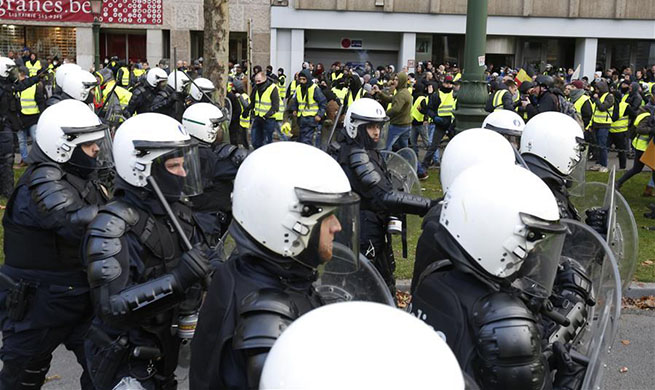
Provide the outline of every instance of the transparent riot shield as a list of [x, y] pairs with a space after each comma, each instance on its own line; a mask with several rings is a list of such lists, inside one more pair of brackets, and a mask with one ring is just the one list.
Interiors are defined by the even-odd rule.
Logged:
[[409, 147], [407, 147], [397, 151], [396, 153], [407, 160], [407, 161], [414, 170], [415, 172], [417, 171], [418, 163], [418, 159], [417, 155], [415, 151]]
[[588, 361], [586, 373], [582, 389], [599, 389], [602, 382], [603, 367], [606, 362], [617, 331], [621, 307], [621, 283], [619, 271], [614, 255], [602, 237], [592, 229], [579, 221], [565, 219], [561, 221], [568, 227], [568, 231], [562, 252], [562, 256], [575, 260], [585, 269], [592, 283], [592, 297], [596, 304], [588, 308], [585, 325], [572, 341], [573, 348]]
[[227, 118], [228, 123], [230, 123], [232, 118], [233, 107], [232, 106], [232, 102], [226, 97], [224, 100], [224, 106], [223, 111], [225, 115]]
[[623, 292], [625, 292], [632, 280], [637, 265], [638, 247], [638, 233], [636, 221], [629, 205], [621, 193], [613, 189], [614, 181], [610, 181], [611, 185], [597, 182], [589, 182], [584, 184], [584, 190], [585, 196], [581, 198], [571, 197], [572, 201], [584, 221], [586, 217], [585, 211], [591, 208], [598, 207], [607, 208], [609, 212], [608, 217], [608, 228], [607, 241], [616, 258], [620, 272]]
[[416, 168], [411, 166], [407, 159], [406, 159], [397, 153], [390, 151], [379, 151], [386, 162], [387, 170], [391, 176], [392, 182], [395, 190], [397, 190], [414, 194], [419, 195], [421, 194], [421, 186], [416, 172]]
[[372, 263], [360, 253], [357, 267], [353, 267], [354, 261], [352, 251], [341, 250], [335, 242], [333, 249], [333, 258], [319, 269], [320, 276], [314, 285], [319, 294], [326, 303], [332, 303], [350, 301], [370, 301], [395, 306], [394, 299], [382, 277]]

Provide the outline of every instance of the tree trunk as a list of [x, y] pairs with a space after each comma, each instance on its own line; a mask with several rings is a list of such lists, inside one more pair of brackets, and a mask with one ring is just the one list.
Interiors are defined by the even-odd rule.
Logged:
[[204, 70], [203, 75], [214, 83], [217, 89], [216, 102], [223, 107], [226, 91], [228, 72], [227, 66], [228, 62], [229, 38], [229, 0], [204, 0]]

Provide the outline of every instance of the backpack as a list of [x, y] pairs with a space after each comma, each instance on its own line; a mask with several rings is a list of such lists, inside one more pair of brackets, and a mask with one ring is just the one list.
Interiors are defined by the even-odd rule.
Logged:
[[574, 104], [567, 100], [563, 95], [557, 94], [558, 104], [559, 108], [559, 112], [560, 112], [572, 118], [584, 129], [584, 125], [580, 113], [578, 113], [574, 106]]

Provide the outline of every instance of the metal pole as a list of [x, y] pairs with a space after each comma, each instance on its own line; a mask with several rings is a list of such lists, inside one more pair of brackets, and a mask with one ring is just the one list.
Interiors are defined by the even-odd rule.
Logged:
[[486, 46], [486, 34], [488, 7], [488, 0], [469, 0], [467, 6], [466, 34], [464, 64], [461, 86], [458, 96], [458, 106], [454, 113], [456, 120], [456, 133], [471, 128], [480, 127], [487, 113], [484, 109], [485, 104], [488, 97], [487, 86], [484, 73]]
[[100, 23], [97, 16], [95, 16], [92, 26], [92, 29], [94, 41], [94, 63], [95, 71], [99, 71], [100, 60], [100, 56], [99, 49], [100, 51], [99, 42], [99, 37]]

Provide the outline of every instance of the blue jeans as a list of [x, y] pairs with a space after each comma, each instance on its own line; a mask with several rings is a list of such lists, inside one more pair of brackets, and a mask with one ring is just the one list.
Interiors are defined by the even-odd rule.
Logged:
[[595, 129], [597, 143], [599, 146], [599, 150], [598, 163], [602, 166], [607, 167], [608, 163], [608, 152], [606, 148], [609, 134], [609, 126], [607, 127], [599, 127]]
[[384, 150], [391, 150], [394, 144], [398, 143], [399, 148], [404, 148], [408, 146], [409, 139], [411, 127], [410, 125], [404, 126], [390, 125], [389, 127], [386, 146]]
[[264, 145], [272, 142], [272, 136], [277, 126], [277, 121], [273, 118], [264, 119], [260, 117], [256, 117], [252, 123], [251, 132], [251, 139], [254, 150]]
[[418, 144], [418, 140], [419, 134], [424, 145], [429, 145], [428, 130], [427, 126], [422, 124], [420, 125], [413, 125], [410, 134], [410, 144], [412, 148], [418, 156], [419, 151]]
[[28, 155], [27, 138], [28, 132], [33, 141], [35, 138], [35, 134], [37, 125], [35, 124], [25, 129], [19, 130], [17, 133], [18, 140], [20, 153], [21, 154], [22, 162], [26, 160]]
[[279, 139], [283, 141], [288, 141], [288, 137], [281, 132], [281, 121], [276, 121], [276, 124], [275, 133], [278, 134]]
[[[318, 124], [316, 121], [314, 116], [308, 117], [304, 117], [300, 116], [302, 117], [298, 117], [298, 121], [299, 129], [300, 133], [298, 141], [310, 145], [317, 146], [315, 144], [314, 137]], [[320, 142], [320, 137], [318, 137], [316, 142]]]

